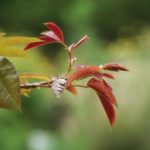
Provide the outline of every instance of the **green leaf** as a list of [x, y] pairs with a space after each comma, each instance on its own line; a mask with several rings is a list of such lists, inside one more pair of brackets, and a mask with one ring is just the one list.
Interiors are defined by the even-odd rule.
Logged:
[[3, 37], [3, 33], [0, 33], [0, 56], [18, 57], [25, 57], [27, 56], [27, 52], [25, 50], [24, 52], [24, 48], [28, 43], [32, 42], [34, 42], [41, 41], [39, 39], [31, 37], [23, 37], [19, 36], [13, 37]]
[[0, 56], [0, 106], [1, 108], [12, 109], [16, 109], [20, 110], [21, 106], [20, 85], [19, 77], [13, 65], [7, 58]]

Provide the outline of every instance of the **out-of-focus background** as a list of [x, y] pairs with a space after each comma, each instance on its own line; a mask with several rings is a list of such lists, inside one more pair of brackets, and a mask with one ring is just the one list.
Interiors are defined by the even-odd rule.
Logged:
[[[86, 34], [90, 35], [90, 40], [80, 47], [75, 53], [78, 59], [78, 64], [93, 64], [98, 65], [112, 62], [121, 64], [130, 68], [130, 72], [125, 72], [115, 73], [116, 80], [111, 81], [116, 96], [119, 104], [119, 109], [117, 109], [117, 122], [111, 130], [102, 107], [98, 99], [93, 91], [86, 89], [78, 89], [78, 96], [73, 96], [66, 91], [60, 99], [56, 99], [50, 89], [33, 90], [29, 98], [22, 97], [22, 114], [14, 111], [0, 110], [0, 149], [3, 150], [128, 150], [150, 150], [150, 120], [149, 116], [150, 112], [150, 80], [149, 76], [150, 70], [150, 8], [150, 0], [71, 0], [67, 1], [59, 0], [15, 0], [11, 1], [7, 0], [0, 0], [0, 31], [5, 32], [9, 35], [32, 36], [39, 36], [39, 33], [47, 29], [41, 24], [48, 21], [53, 21], [63, 29], [66, 43], [70, 44]], [[31, 50], [28, 58], [11, 58], [17, 68], [18, 72], [35, 72], [46, 73], [50, 75], [62, 74], [65, 70], [67, 57], [65, 51], [60, 45], [55, 44]]]

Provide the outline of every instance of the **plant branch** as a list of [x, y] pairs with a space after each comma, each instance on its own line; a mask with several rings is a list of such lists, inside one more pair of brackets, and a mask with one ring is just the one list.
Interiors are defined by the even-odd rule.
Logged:
[[22, 84], [19, 86], [23, 89], [39, 88], [42, 87], [50, 88], [51, 86], [52, 81], [45, 81], [43, 82], [30, 83]]

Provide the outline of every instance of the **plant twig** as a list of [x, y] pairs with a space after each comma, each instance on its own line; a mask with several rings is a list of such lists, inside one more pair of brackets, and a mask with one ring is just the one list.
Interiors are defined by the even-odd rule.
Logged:
[[30, 83], [22, 84], [19, 86], [23, 89], [27, 89], [36, 88], [44, 87], [48, 88], [46, 87], [50, 88], [51, 86], [52, 81], [45, 81], [43, 82]]
[[82, 85], [74, 85], [72, 86], [84, 88], [88, 88], [88, 86]]
[[67, 71], [64, 76], [66, 77], [70, 72], [72, 67], [72, 56], [71, 52], [68, 52], [68, 67]]

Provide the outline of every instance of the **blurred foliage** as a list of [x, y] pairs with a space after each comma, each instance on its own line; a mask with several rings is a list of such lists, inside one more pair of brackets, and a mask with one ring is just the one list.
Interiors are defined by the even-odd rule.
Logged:
[[[1, 134], [0, 139], [0, 149], [5, 150], [71, 150], [117, 150], [135, 149], [138, 150], [150, 150], [150, 133], [149, 135], [150, 125], [149, 113], [150, 97], [149, 91], [150, 85], [150, 81], [149, 77], [150, 69], [150, 50], [150, 27], [149, 29], [150, 17], [149, 0], [92, 0], [60, 1], [52, 0], [15, 0], [11, 1], [7, 0], [1, 0], [0, 5], [0, 32], [5, 32], [9, 35], [36, 36], [46, 28], [42, 25], [43, 22], [52, 21], [56, 22], [63, 30], [68, 44], [79, 39], [82, 35], [87, 34], [92, 38], [76, 51], [77, 62], [81, 64], [102, 64], [110, 62], [116, 62], [128, 67], [131, 71], [127, 73], [116, 74], [116, 80], [112, 82], [117, 99], [118, 97], [119, 108], [117, 111], [118, 119], [113, 129], [110, 129], [103, 110], [97, 98], [91, 90], [78, 89], [78, 96], [75, 97], [66, 92], [59, 100], [55, 98], [50, 89], [33, 90], [29, 98], [23, 97], [22, 113], [0, 110], [0, 121], [1, 119], [0, 130]], [[18, 72], [34, 72], [45, 73], [51, 75], [55, 75], [60, 74], [65, 71], [66, 63], [66, 56], [65, 52], [60, 45], [54, 44], [55, 45], [45, 46], [39, 49], [31, 50], [27, 58], [11, 58], [17, 68]]]

